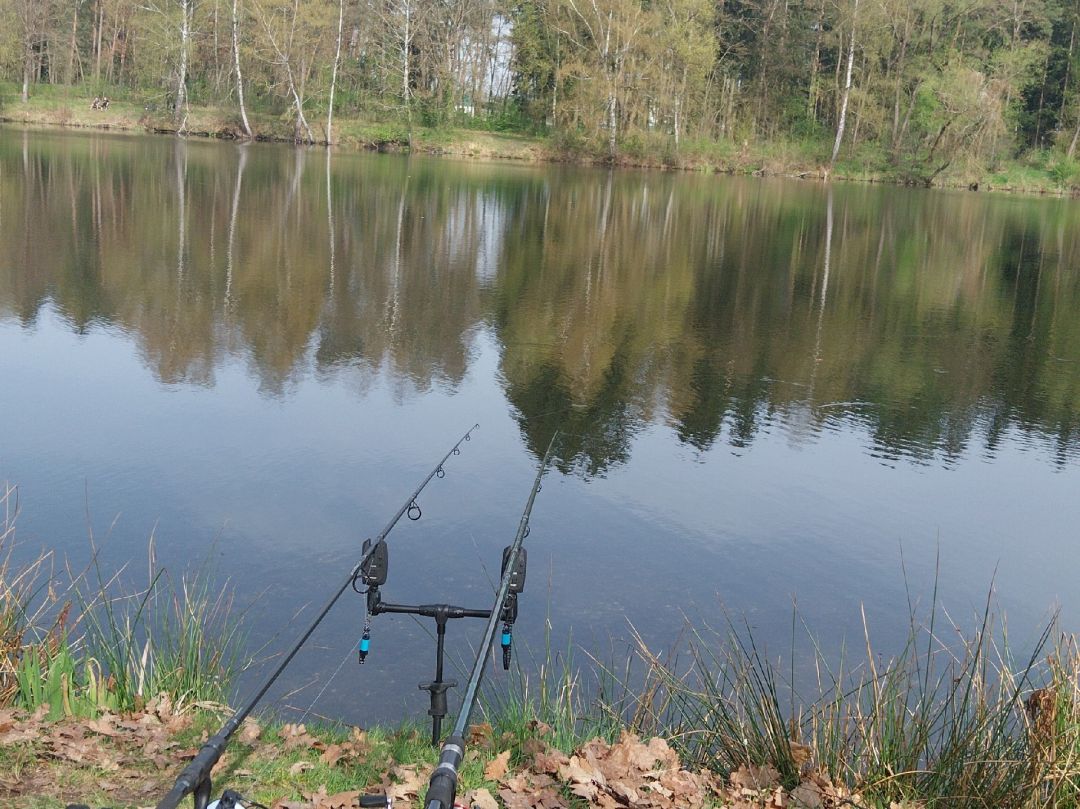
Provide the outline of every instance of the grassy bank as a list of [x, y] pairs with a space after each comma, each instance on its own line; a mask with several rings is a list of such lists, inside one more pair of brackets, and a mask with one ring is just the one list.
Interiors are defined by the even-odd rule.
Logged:
[[[792, 645], [784, 658], [766, 654], [750, 628], [730, 619], [721, 628], [687, 627], [680, 647], [658, 654], [639, 639], [627, 656], [602, 662], [584, 652], [548, 653], [486, 695], [462, 776], [462, 791], [481, 808], [538, 806], [773, 807], [1072, 807], [1080, 804], [1080, 659], [1075, 640], [1051, 626], [1017, 653], [989, 600], [980, 615], [954, 626], [936, 604], [911, 612], [909, 642], [890, 658], [879, 653], [868, 626], [858, 655], [829, 657], [793, 615]], [[17, 492], [3, 487], [0, 500], [0, 804], [48, 808], [78, 801], [104, 806], [151, 806], [223, 718], [244, 647], [241, 622], [204, 575], [173, 580], [151, 564], [148, 585], [133, 592], [95, 566], [57, 575], [48, 556], [17, 566], [12, 560]], [[436, 758], [422, 727], [360, 728], [290, 724], [269, 714], [247, 721], [215, 773], [216, 782], [279, 809], [341, 809], [355, 805], [359, 793], [388, 791], [407, 805], [417, 802]], [[796, 683], [795, 660], [817, 672], [812, 684]]]
[[[383, 120], [336, 117], [333, 136], [337, 148], [404, 151], [492, 160], [609, 164], [606, 140], [566, 132], [537, 135], [458, 128], [409, 127], [402, 118], [392, 116]], [[655, 168], [746, 175], [824, 180], [832, 145], [831, 138], [822, 136], [800, 140], [715, 140], [684, 138], [678, 145], [665, 133], [633, 133], [621, 139], [616, 164], [626, 167]], [[175, 134], [179, 122], [155, 102], [123, 90], [112, 97], [108, 110], [93, 110], [83, 90], [53, 85], [39, 85], [27, 103], [21, 102], [15, 86], [0, 84], [0, 121], [54, 127], [83, 128]], [[1041, 150], [1017, 157], [991, 169], [959, 163], [931, 178], [935, 187], [1037, 194], [1072, 195], [1080, 193], [1080, 162], [1056, 151]], [[841, 181], [921, 185], [929, 180], [911, 167], [895, 164], [882, 150], [867, 145], [845, 148], [829, 176]], [[236, 109], [193, 105], [182, 123], [186, 135], [230, 139], [241, 137], [243, 131]], [[259, 140], [293, 142], [295, 135], [292, 113], [276, 114], [255, 109], [248, 112], [252, 127]], [[315, 140], [326, 140], [325, 120], [311, 119]]]

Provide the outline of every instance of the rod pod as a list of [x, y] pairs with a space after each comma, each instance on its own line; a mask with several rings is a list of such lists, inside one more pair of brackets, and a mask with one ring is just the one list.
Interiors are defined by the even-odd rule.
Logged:
[[176, 809], [186, 795], [193, 795], [194, 809], [207, 809], [212, 790], [211, 771], [220, 758], [233, 735], [291, 661], [345, 591], [353, 584], [373, 552], [373, 548], [382, 542], [406, 513], [420, 512], [415, 500], [433, 478], [444, 476], [443, 464], [453, 455], [460, 454], [460, 444], [470, 440], [471, 433], [480, 425], [474, 424], [443, 457], [428, 474], [377, 536], [368, 550], [351, 570], [345, 580], [327, 602], [310, 625], [299, 637], [280, 663], [253, 696], [225, 722], [221, 729], [205, 743], [193, 759], [181, 772], [172, 788], [159, 802], [156, 809]]

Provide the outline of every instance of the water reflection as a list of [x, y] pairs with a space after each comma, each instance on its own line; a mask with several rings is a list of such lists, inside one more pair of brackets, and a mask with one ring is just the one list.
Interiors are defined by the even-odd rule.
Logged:
[[968, 452], [992, 458], [1007, 433], [1044, 448], [1059, 467], [1077, 459], [1080, 376], [1080, 207], [1070, 202], [649, 174], [513, 168], [161, 140], [54, 136], [6, 130], [0, 134], [0, 315], [30, 327], [49, 301], [77, 333], [99, 326], [121, 329], [137, 343], [146, 366], [163, 384], [212, 386], [223, 361], [242, 359], [266, 396], [282, 397], [308, 373], [363, 389], [385, 372], [401, 398], [436, 387], [456, 390], [469, 370], [476, 330], [490, 328], [498, 339], [500, 381], [531, 449], [540, 454], [556, 425], [568, 434], [558, 465], [592, 477], [628, 460], [634, 435], [648, 424], [665, 423], [695, 453], [723, 443], [740, 452], [764, 430], [781, 429], [793, 443], [814, 442], [823, 431], [858, 428], [881, 461], [951, 462]]

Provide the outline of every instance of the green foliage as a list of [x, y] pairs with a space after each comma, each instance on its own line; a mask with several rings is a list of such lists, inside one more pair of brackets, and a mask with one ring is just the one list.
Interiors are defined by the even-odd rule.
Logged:
[[1054, 161], [1052, 165], [1048, 167], [1048, 172], [1051, 178], [1060, 186], [1064, 188], [1069, 189], [1076, 187], [1078, 177], [1080, 177], [1080, 162], [1073, 158], [1062, 157]]
[[75, 651], [66, 631], [44, 643], [24, 649], [17, 671], [18, 691], [14, 704], [30, 711], [48, 705], [48, 718], [53, 720], [68, 716], [86, 718], [95, 716], [101, 711], [115, 711], [121, 708], [120, 702], [104, 676], [96, 660], [87, 658], [80, 670]]
[[561, 128], [554, 131], [549, 140], [550, 145], [555, 154], [566, 158], [587, 156], [590, 152], [589, 144], [583, 132], [575, 128]]
[[511, 93], [518, 115], [529, 123], [530, 128], [543, 125], [551, 111], [551, 99], [556, 87], [559, 57], [558, 48], [558, 34], [546, 20], [547, 4], [541, 0], [522, 0], [512, 6], [513, 80]]

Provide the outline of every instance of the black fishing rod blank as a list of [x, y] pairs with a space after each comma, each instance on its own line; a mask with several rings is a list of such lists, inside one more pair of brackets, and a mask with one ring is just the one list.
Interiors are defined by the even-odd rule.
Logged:
[[[453, 809], [456, 797], [458, 770], [465, 753], [465, 737], [477, 700], [482, 679], [491, 655], [495, 636], [500, 620], [506, 623], [512, 609], [516, 615], [516, 598], [524, 586], [524, 568], [517, 563], [524, 551], [522, 544], [529, 531], [529, 521], [534, 502], [550, 460], [558, 433], [552, 438], [536, 476], [513, 543], [504, 552], [502, 578], [462, 701], [462, 705], [453, 729], [443, 744], [439, 762], [432, 775], [424, 802], [425, 809]], [[504, 666], [508, 668], [509, 660], [506, 654], [510, 639], [504, 637]]]
[[366, 543], [361, 558], [305, 631], [299, 637], [280, 663], [251, 699], [233, 714], [216, 734], [205, 743], [190, 763], [183, 769], [169, 793], [157, 805], [157, 809], [176, 809], [186, 795], [192, 794], [195, 809], [206, 809], [212, 792], [211, 771], [220, 758], [233, 735], [306, 642], [347, 588], [354, 584], [361, 571], [381, 544], [385, 549], [384, 541], [402, 517], [406, 515], [411, 519], [419, 519], [421, 512], [416, 500], [432, 478], [445, 476], [444, 464], [453, 455], [460, 454], [460, 444], [470, 440], [471, 433], [480, 425], [474, 425], [458, 441], [423, 480], [370, 545]]

